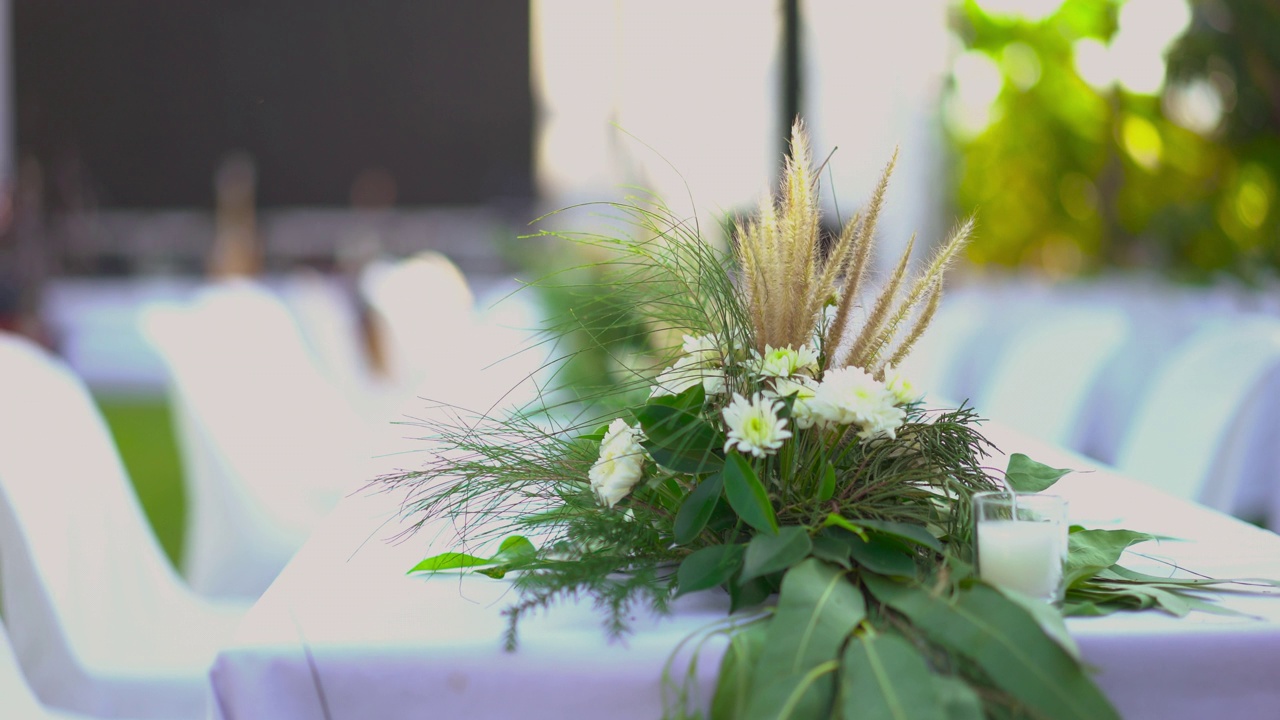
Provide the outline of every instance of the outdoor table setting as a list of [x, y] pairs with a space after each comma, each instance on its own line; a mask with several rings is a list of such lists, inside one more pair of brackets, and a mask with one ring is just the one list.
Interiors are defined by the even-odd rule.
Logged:
[[[398, 501], [392, 495], [364, 493], [346, 498], [248, 615], [232, 642], [219, 656], [212, 674], [217, 718], [334, 718], [502, 717], [547, 718], [586, 717], [649, 718], [660, 716], [664, 667], [683, 638], [726, 614], [729, 597], [718, 589], [683, 597], [668, 618], [637, 617], [633, 633], [620, 642], [607, 641], [589, 601], [573, 603], [533, 617], [521, 626], [521, 644], [515, 652], [504, 652], [502, 608], [516, 601], [506, 581], [471, 575], [407, 576], [405, 571], [431, 552], [432, 527], [399, 542]], [[1100, 618], [1069, 618], [1067, 623], [1098, 683], [1125, 718], [1264, 717], [1280, 705], [1280, 591], [1244, 594], [1218, 593], [1220, 604], [1253, 617], [1224, 617], [1197, 612], [1180, 619], [1156, 612], [1122, 613]], [[1188, 569], [1216, 577], [1280, 577], [1280, 536], [1181, 500], [1004, 427], [987, 424], [987, 436], [1005, 452], [1025, 451], [1052, 465], [1091, 471], [1070, 474], [1053, 489], [1068, 499], [1071, 522], [1112, 525], [1183, 538], [1133, 550], [1175, 561]], [[698, 662], [700, 680], [709, 689], [722, 647], [711, 645]]]

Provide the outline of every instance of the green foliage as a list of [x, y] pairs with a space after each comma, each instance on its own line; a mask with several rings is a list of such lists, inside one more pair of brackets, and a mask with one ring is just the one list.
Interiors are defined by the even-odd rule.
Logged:
[[[952, 25], [968, 49], [982, 53], [998, 65], [1003, 83], [986, 127], [975, 134], [951, 126], [956, 155], [954, 197], [957, 208], [979, 207], [985, 222], [967, 254], [976, 263], [1035, 268], [1058, 277], [1116, 268], [1157, 268], [1175, 277], [1199, 281], [1224, 272], [1255, 282], [1280, 270], [1280, 91], [1275, 79], [1280, 73], [1280, 12], [1272, 4], [1241, 0], [1192, 3], [1193, 23], [1167, 53], [1167, 79], [1160, 97], [1132, 92], [1121, 86], [1099, 89], [1088, 85], [1077, 71], [1078, 40], [1091, 39], [1106, 43], [1116, 35], [1120, 0], [1066, 0], [1054, 15], [1036, 22], [986, 12], [980, 0], [966, 0], [955, 11]], [[1191, 84], [1219, 99], [1223, 115], [1217, 126], [1190, 129], [1179, 108]]]

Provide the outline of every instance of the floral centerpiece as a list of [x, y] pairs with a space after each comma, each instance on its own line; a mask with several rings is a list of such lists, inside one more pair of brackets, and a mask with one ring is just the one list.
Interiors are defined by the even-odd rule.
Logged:
[[[724, 718], [917, 718], [1038, 717], [1100, 720], [1117, 714], [1090, 679], [1062, 626], [1062, 611], [1092, 613], [1158, 606], [1177, 613], [1210, 606], [1181, 581], [1140, 575], [1115, 564], [1127, 546], [1151, 538], [1136, 532], [1073, 529], [1066, 575], [1069, 593], [1062, 609], [994, 588], [975, 576], [971, 563], [971, 496], [1007, 485], [1019, 490], [1042, 491], [1065, 473], [1015, 454], [1002, 477], [983, 465], [990, 450], [973, 409], [928, 409], [919, 390], [897, 370], [939, 306], [945, 271], [973, 230], [972, 220], [960, 224], [915, 277], [909, 277], [912, 242], [874, 294], [865, 293], [874, 235], [894, 161], [889, 162], [865, 210], [843, 224], [836, 237], [822, 237], [815, 170], [804, 127], [797, 121], [778, 198], [766, 198], [753, 218], [736, 224], [728, 253], [705, 241], [696, 224], [676, 217], [659, 203], [610, 203], [639, 230], [632, 236], [551, 234], [612, 252], [610, 283], [659, 335], [681, 337], [653, 368], [605, 391], [586, 390], [506, 418], [431, 423], [438, 450], [422, 469], [380, 478], [383, 488], [408, 490], [404, 510], [420, 526], [436, 518], [451, 519], [466, 544], [505, 537], [495, 556], [450, 552], [425, 559], [414, 572], [476, 571], [513, 581], [520, 597], [509, 609], [508, 647], [515, 648], [520, 617], [571, 596], [589, 596], [602, 611], [610, 635], [627, 633], [627, 614], [638, 605], [664, 614], [674, 596], [723, 588], [732, 614], [695, 643], [720, 633], [730, 637], [711, 702], [668, 674], [667, 715]], [[620, 414], [617, 397], [637, 398]], [[574, 322], [592, 322], [586, 307]]]

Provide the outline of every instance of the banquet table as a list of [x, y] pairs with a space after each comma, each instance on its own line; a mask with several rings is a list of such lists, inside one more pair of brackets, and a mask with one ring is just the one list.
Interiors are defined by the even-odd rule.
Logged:
[[[664, 669], [682, 639], [725, 616], [729, 599], [717, 589], [678, 598], [673, 615], [659, 618], [637, 609], [629, 636], [610, 642], [589, 600], [567, 602], [522, 621], [516, 651], [503, 650], [504, 609], [516, 599], [507, 581], [471, 575], [407, 576], [405, 571], [424, 556], [452, 548], [451, 534], [428, 531], [394, 542], [403, 528], [394, 496], [362, 492], [343, 501], [247, 615], [231, 643], [220, 653], [211, 672], [214, 718], [220, 720], [324, 718], [330, 720], [425, 718], [654, 718], [662, 715]], [[1231, 617], [1195, 612], [1181, 619], [1153, 611], [1068, 620], [1068, 628], [1101, 687], [1125, 719], [1280, 718], [1280, 591], [1268, 589], [1247, 593], [1211, 593], [1220, 604], [1247, 615]], [[1100, 528], [1122, 527], [1178, 538], [1136, 545], [1123, 561], [1127, 566], [1154, 574], [1171, 572], [1165, 562], [1215, 577], [1280, 577], [1280, 536], [1172, 496], [1008, 428], [988, 422], [983, 433], [1005, 452], [1023, 452], [1048, 465], [1086, 470], [1068, 475], [1052, 491], [1068, 498], [1072, 522]], [[724, 643], [704, 645], [694, 672], [704, 705], [709, 702]], [[689, 654], [682, 651], [673, 673], [682, 674]]]

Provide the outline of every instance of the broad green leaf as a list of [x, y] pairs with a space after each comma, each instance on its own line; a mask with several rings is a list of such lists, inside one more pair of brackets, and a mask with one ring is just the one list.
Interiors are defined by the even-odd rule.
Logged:
[[768, 622], [757, 622], [732, 634], [725, 654], [722, 659], [711, 709], [711, 720], [741, 720], [745, 717], [748, 697], [751, 689], [757, 663], [763, 650]]
[[530, 560], [537, 556], [537, 550], [533, 543], [523, 536], [515, 535], [504, 539], [500, 545], [499, 550], [493, 557], [493, 562], [508, 564]]
[[776, 535], [762, 533], [754, 536], [747, 546], [743, 571], [740, 579], [744, 581], [786, 569], [799, 562], [808, 556], [813, 546], [806, 529], [798, 526], [781, 527]]
[[1015, 453], [1010, 456], [1005, 476], [1007, 484], [1017, 492], [1041, 492], [1055, 484], [1062, 476], [1074, 471], [1070, 469], [1056, 469], [1035, 461], [1022, 453]]
[[705, 402], [705, 392], [704, 387], [700, 381], [680, 393], [673, 395], [665, 395], [648, 399], [649, 404], [661, 405], [677, 409], [694, 414], [699, 414]]
[[928, 548], [943, 553], [943, 544], [923, 526], [915, 524], [902, 522], [871, 520], [860, 520], [855, 523], [865, 528], [878, 531]]
[[821, 527], [839, 527], [852, 533], [865, 540], [868, 539], [868, 535], [861, 526], [850, 521], [839, 514], [832, 512], [827, 515], [824, 519]]
[[998, 591], [1010, 600], [1016, 603], [1036, 620], [1047, 635], [1052, 638], [1070, 655], [1077, 660], [1081, 659], [1080, 651], [1077, 644], [1067, 631], [1062, 613], [1054, 606], [1040, 599], [1031, 597], [1016, 591], [992, 585]]
[[850, 642], [845, 651], [841, 677], [843, 717], [861, 720], [946, 720], [928, 664], [912, 644], [896, 634], [879, 634], [857, 638]]
[[685, 408], [689, 400], [683, 393], [678, 396], [665, 396], [652, 399], [634, 413], [647, 439], [640, 443], [659, 465], [674, 472], [698, 474], [718, 471], [723, 464], [721, 456], [724, 440], [721, 433], [701, 418], [697, 409]]
[[1153, 539], [1151, 535], [1128, 530], [1083, 530], [1069, 534], [1068, 554], [1065, 570], [1064, 582], [1068, 587], [1116, 563], [1129, 546]]
[[695, 551], [683, 560], [677, 571], [677, 596], [718, 586], [726, 582], [740, 570], [744, 549], [743, 545], [715, 545]]
[[836, 476], [834, 466], [829, 462], [827, 462], [820, 483], [816, 499], [820, 502], [825, 502], [831, 499], [834, 495], [836, 487]]
[[959, 678], [942, 676], [934, 676], [933, 684], [946, 720], [984, 720], [985, 716], [980, 698], [973, 689]]
[[434, 572], [446, 570], [485, 566], [493, 564], [492, 560], [458, 552], [447, 552], [426, 558], [410, 569], [407, 573], [422, 572]]
[[[1197, 586], [1234, 584], [1238, 583], [1280, 587], [1280, 580], [1263, 578], [1216, 578], [1194, 577], [1171, 577], [1151, 575], [1135, 571], [1119, 565], [1113, 565], [1098, 573], [1097, 577], [1101, 579], [1112, 579], [1164, 585]], [[1226, 591], [1232, 588], [1221, 588]]]
[[[516, 535], [504, 539], [495, 555], [491, 558], [483, 558], [459, 552], [448, 552], [426, 558], [407, 572], [433, 572], [456, 569], [475, 568], [496, 565], [508, 565], [519, 564], [534, 559], [537, 554], [536, 547], [526, 538]], [[506, 570], [480, 571], [486, 574], [498, 573], [495, 577], [502, 577]]]
[[974, 661], [995, 684], [1047, 718], [1055, 719], [1098, 720], [1119, 718], [1115, 710], [1077, 662], [1040, 628], [1036, 621], [1018, 605], [984, 584], [976, 584], [950, 601], [932, 594], [918, 584], [902, 584], [870, 574], [864, 574], [863, 580], [876, 598], [902, 613], [935, 641]]
[[743, 581], [737, 576], [731, 576], [728, 582], [728, 589], [730, 596], [730, 613], [760, 605], [772, 595], [776, 588], [766, 577], [758, 577]]
[[819, 710], [820, 714], [814, 714], [816, 709], [823, 706], [816, 704], [814, 699], [819, 693], [828, 707], [831, 703], [833, 677], [840, 667], [837, 660], [829, 660], [806, 670], [779, 676], [770, 676], [762, 680], [763, 684], [754, 687], [749, 700], [745, 717], [749, 720], [807, 720], [818, 717], [828, 717], [829, 709]]
[[766, 491], [749, 462], [737, 452], [730, 452], [727, 457], [723, 472], [725, 493], [730, 505], [742, 520], [751, 527], [762, 532], [777, 533], [778, 525], [775, 513]]
[[721, 474], [717, 473], [705, 478], [688, 494], [676, 515], [673, 526], [675, 543], [682, 545], [690, 543], [702, 532], [710, 518], [721, 495], [723, 480]]
[[884, 535], [872, 533], [867, 541], [855, 536], [848, 536], [849, 544], [852, 557], [861, 566], [879, 574], [897, 577], [914, 577], [916, 573], [916, 566], [913, 556], [908, 553], [899, 541]]
[[812, 538], [812, 551], [813, 556], [822, 560], [839, 565], [847, 570], [852, 569], [851, 552], [847, 539], [850, 535], [842, 531], [828, 528], [822, 530]]
[[794, 566], [784, 575], [777, 609], [769, 625], [765, 646], [754, 679], [747, 718], [773, 718], [784, 706], [791, 708], [797, 718], [825, 717], [829, 714], [835, 691], [835, 678], [813, 671], [827, 663], [834, 663], [845, 640], [866, 615], [865, 601], [859, 588], [850, 582], [844, 571], [811, 557]]

